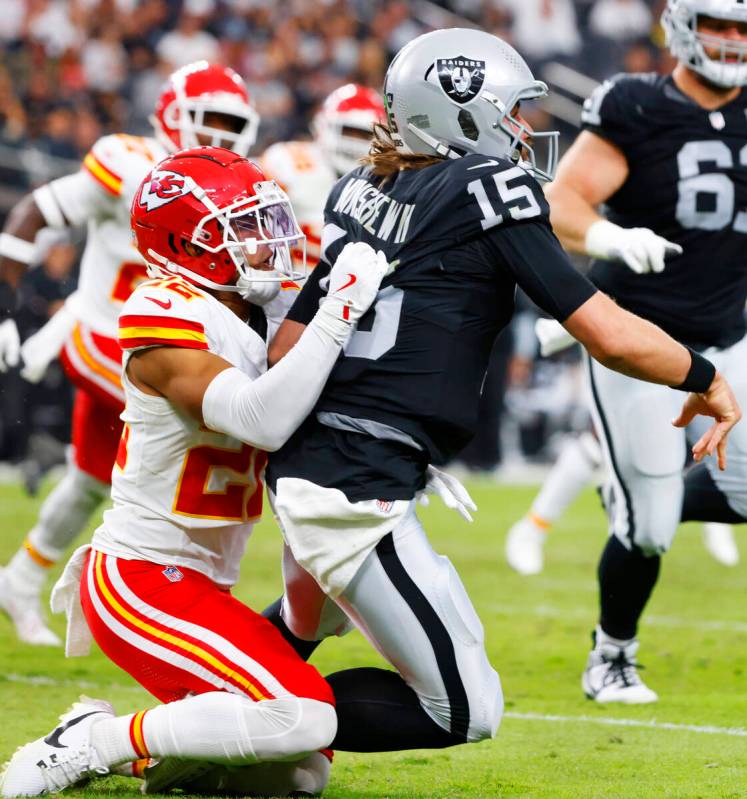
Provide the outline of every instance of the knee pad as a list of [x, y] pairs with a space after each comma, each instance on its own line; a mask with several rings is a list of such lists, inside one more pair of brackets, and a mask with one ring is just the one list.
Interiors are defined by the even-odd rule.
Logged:
[[312, 699], [293, 697], [286, 699], [268, 700], [252, 704], [254, 709], [244, 708], [248, 714], [261, 713], [266, 723], [267, 733], [263, 734], [255, 733], [252, 737], [252, 746], [258, 760], [283, 760], [303, 757], [315, 751], [329, 747], [337, 731], [337, 717], [333, 706], [328, 703]]

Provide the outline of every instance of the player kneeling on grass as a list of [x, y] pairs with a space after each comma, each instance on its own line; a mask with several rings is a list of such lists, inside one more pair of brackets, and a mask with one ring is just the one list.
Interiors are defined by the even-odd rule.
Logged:
[[[244, 794], [322, 790], [330, 766], [318, 751], [331, 743], [337, 727], [332, 691], [316, 669], [301, 661], [272, 624], [231, 596], [246, 542], [262, 507], [262, 477], [267, 451], [279, 448], [311, 410], [329, 373], [358, 318], [372, 304], [387, 266], [383, 255], [365, 244], [350, 245], [335, 263], [329, 293], [295, 349], [277, 367], [267, 371], [266, 341], [257, 331], [256, 316], [271, 316], [271, 305], [283, 302], [292, 273], [290, 248], [303, 240], [286, 195], [251, 162], [219, 147], [182, 151], [158, 164], [138, 189], [131, 211], [136, 245], [157, 278], [141, 285], [124, 305], [119, 321], [119, 339], [124, 353], [125, 425], [113, 474], [112, 503], [91, 543], [75, 552], [53, 594], [53, 604], [68, 613], [67, 654], [85, 654], [92, 636], [107, 656], [165, 704], [118, 718], [106, 703], [86, 699], [64, 715], [55, 731], [17, 751], [3, 774], [2, 796], [25, 796], [54, 792], [138, 758], [159, 758], [145, 784], [150, 791], [184, 784], [211, 763], [231, 767], [234, 790]], [[263, 767], [236, 789], [241, 767], [265, 761], [304, 759], [296, 768], [278, 765], [288, 779], [284, 787]]]

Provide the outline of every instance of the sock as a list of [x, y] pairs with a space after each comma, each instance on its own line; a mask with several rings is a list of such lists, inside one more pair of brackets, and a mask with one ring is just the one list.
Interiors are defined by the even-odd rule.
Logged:
[[540, 529], [546, 530], [559, 519], [580, 492], [591, 480], [602, 459], [598, 442], [588, 433], [567, 441], [532, 505], [529, 518]]
[[338, 723], [337, 734], [330, 748], [341, 751], [378, 752], [425, 748], [442, 748], [466, 742], [463, 737], [456, 736], [437, 725], [421, 706], [416, 694], [396, 672], [376, 668], [353, 668], [331, 674], [327, 678], [335, 696]]
[[692, 467], [685, 476], [685, 490], [681, 515], [681, 521], [694, 521], [717, 522], [732, 524], [742, 523], [746, 520], [730, 507], [724, 494], [716, 485], [704, 462]]
[[621, 641], [628, 641], [636, 636], [638, 621], [658, 579], [661, 559], [658, 555], [647, 557], [637, 548], [630, 551], [614, 536], [610, 536], [604, 549], [598, 566], [598, 578], [600, 589], [600, 626], [607, 635]]
[[262, 615], [270, 621], [279, 631], [283, 637], [303, 660], [307, 661], [322, 641], [306, 641], [295, 636], [287, 626], [281, 615], [282, 597], [280, 597], [263, 611]]
[[145, 715], [150, 711], [140, 711], [136, 713], [104, 720], [95, 723], [91, 728], [91, 743], [98, 753], [103, 763], [110, 768], [119, 764], [142, 760], [151, 756], [145, 743], [143, 732], [143, 722]]
[[41, 592], [52, 567], [55, 563], [54, 559], [47, 558], [34, 547], [27, 538], [22, 546], [15, 554], [4, 571], [4, 576], [12, 590], [18, 594], [26, 596], [38, 596]]

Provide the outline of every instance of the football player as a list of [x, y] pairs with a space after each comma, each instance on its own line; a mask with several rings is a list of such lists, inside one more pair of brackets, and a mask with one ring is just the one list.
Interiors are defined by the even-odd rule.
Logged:
[[[670, 50], [678, 62], [671, 74], [621, 75], [601, 85], [585, 104], [582, 118], [584, 129], [561, 163], [556, 181], [548, 189], [553, 225], [567, 248], [596, 257], [590, 279], [621, 306], [659, 325], [672, 336], [703, 353], [732, 381], [738, 397], [747, 397], [743, 366], [747, 353], [744, 313], [747, 286], [744, 253], [747, 242], [747, 100], [743, 87], [747, 81], [747, 9], [737, 0], [669, 0], [662, 19]], [[658, 578], [661, 556], [669, 549], [680, 519], [731, 523], [743, 521], [747, 512], [747, 430], [741, 426], [729, 440], [728, 468], [721, 473], [715, 463], [705, 462], [682, 476], [687, 441], [696, 439], [704, 428], [697, 419], [684, 432], [665, 423], [676, 413], [678, 394], [667, 387], [650, 386], [591, 361], [590, 374], [593, 413], [610, 474], [609, 537], [599, 562], [600, 616], [582, 683], [585, 694], [599, 702], [653, 703], [658, 695], [642, 681], [636, 669], [637, 625]], [[604, 202], [608, 210], [606, 219], [595, 209]]]
[[394, 269], [343, 351], [311, 415], [281, 449], [272, 454], [268, 468], [269, 495], [287, 542], [283, 561], [286, 592], [274, 616], [275, 624], [299, 647], [355, 625], [397, 670], [352, 669], [328, 677], [336, 697], [339, 727], [332, 747], [343, 750], [374, 751], [447, 746], [492, 737], [504, 710], [499, 678], [486, 657], [482, 626], [452, 564], [434, 552], [415, 513], [413, 498], [423, 487], [429, 465], [444, 463], [467, 443], [475, 430], [480, 389], [493, 341], [512, 316], [516, 284], [608, 366], [637, 377], [691, 391], [677, 424], [685, 424], [696, 411], [715, 415], [717, 422], [694, 447], [698, 461], [717, 444], [722, 466], [725, 434], [741, 415], [730, 389], [707, 359], [677, 343], [657, 327], [625, 311], [575, 271], [551, 230], [548, 207], [538, 181], [552, 177], [557, 133], [531, 131], [521, 116], [520, 104], [546, 94], [546, 86], [535, 79], [519, 54], [499, 38], [477, 30], [449, 29], [423, 34], [405, 46], [391, 63], [384, 84], [389, 126], [378, 126], [367, 163], [339, 181], [326, 203], [321, 259], [271, 345], [271, 361], [280, 358], [301, 333], [330, 287], [329, 270], [349, 242], [364, 241], [383, 250]]
[[315, 116], [312, 125], [313, 141], [278, 142], [269, 147], [260, 159], [260, 164], [264, 172], [274, 178], [288, 193], [300, 224], [306, 236], [308, 266], [313, 268], [318, 261], [322, 227], [324, 203], [336, 181], [357, 166], [360, 159], [367, 154], [372, 135], [374, 123], [382, 121], [385, 113], [383, 103], [379, 95], [371, 89], [357, 84], [347, 84], [337, 89], [328, 96]]
[[[303, 238], [286, 195], [250, 161], [219, 147], [185, 149], [159, 163], [139, 186], [132, 205], [132, 223], [137, 249], [157, 278], [140, 284], [121, 308], [117, 336], [123, 352], [124, 424], [112, 477], [112, 504], [91, 542], [75, 551], [53, 593], [53, 606], [68, 611], [68, 655], [85, 654], [92, 636], [107, 656], [165, 704], [118, 718], [106, 703], [84, 700], [63, 716], [55, 731], [17, 751], [3, 775], [2, 796], [31, 796], [55, 791], [139, 758], [167, 758], [146, 775], [147, 790], [165, 790], [173, 779], [185, 783], [188, 765], [169, 757], [235, 767], [265, 761], [305, 759], [330, 744], [337, 726], [331, 689], [317, 671], [300, 659], [272, 624], [230, 595], [249, 534], [261, 512], [266, 452], [282, 445], [315, 404], [324, 382], [357, 321], [374, 300], [388, 263], [365, 243], [349, 244], [330, 274], [331, 290], [291, 353], [268, 372], [266, 344], [252, 311], [274, 302], [286, 281], [296, 277], [289, 253]], [[318, 779], [325, 780], [328, 769], [313, 767]]]
[[0, 607], [11, 619], [21, 640], [33, 644], [60, 644], [58, 637], [47, 627], [40, 608], [40, 594], [50, 569], [87, 523], [98, 504], [109, 495], [111, 472], [122, 427], [120, 419], [124, 397], [120, 379], [121, 353], [116, 337], [116, 320], [122, 306], [137, 283], [146, 277], [145, 264], [130, 242], [129, 211], [133, 194], [148, 171], [171, 151], [202, 144], [224, 145], [245, 156], [255, 139], [258, 121], [242, 79], [229, 68], [198, 62], [179, 69], [167, 81], [152, 118], [155, 136], [147, 138], [121, 134], [102, 137], [85, 157], [80, 172], [49, 182], [23, 199], [11, 212], [0, 240], [0, 352], [0, 371], [19, 360], [18, 335], [13, 317], [14, 290], [22, 274], [32, 260], [34, 235], [44, 226], [60, 229], [87, 223], [88, 229], [78, 289], [46, 326], [23, 344], [23, 375], [32, 382], [41, 379], [50, 361], [60, 354], [68, 376], [77, 388], [72, 421], [73, 454], [65, 475], [44, 502], [36, 523], [0, 577]]

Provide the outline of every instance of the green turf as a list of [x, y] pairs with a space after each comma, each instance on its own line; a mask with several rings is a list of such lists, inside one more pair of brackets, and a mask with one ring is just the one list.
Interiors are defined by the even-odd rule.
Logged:
[[[604, 537], [604, 520], [592, 492], [586, 494], [551, 535], [546, 572], [538, 578], [522, 578], [509, 571], [502, 558], [503, 539], [508, 525], [525, 510], [534, 490], [475, 485], [472, 492], [480, 508], [473, 526], [434, 503], [422, 514], [435, 546], [453, 559], [485, 624], [489, 657], [501, 674], [508, 713], [585, 717], [593, 719], [556, 722], [506, 717], [495, 741], [438, 752], [419, 751], [369, 756], [338, 753], [326, 797], [333, 799], [402, 799], [419, 797], [532, 797], [538, 799], [664, 799], [747, 797], [747, 738], [679, 730], [600, 725], [594, 719], [611, 718], [733, 728], [747, 727], [747, 614], [745, 610], [746, 565], [731, 570], [718, 566], [702, 551], [698, 526], [683, 527], [670, 555], [664, 561], [660, 586], [652, 601], [641, 634], [646, 681], [662, 695], [657, 705], [637, 707], [602, 707], [583, 699], [579, 685], [596, 609], [595, 565]], [[123, 712], [152, 705], [152, 700], [97, 652], [87, 658], [66, 660], [56, 651], [18, 645], [6, 620], [0, 619], [0, 736], [0, 755], [9, 756], [16, 746], [51, 729], [57, 717], [81, 692], [109, 699]], [[279, 594], [278, 533], [270, 521], [258, 527], [244, 562], [237, 595], [259, 609]], [[38, 505], [15, 487], [0, 486], [0, 560], [6, 561], [32, 522]], [[347, 666], [381, 663], [358, 633], [323, 645], [313, 659], [323, 673]], [[109, 777], [78, 792], [90, 796], [139, 796], [130, 780]], [[54, 627], [62, 634], [62, 620], [54, 619]], [[747, 556], [747, 538], [740, 536], [743, 551]]]

